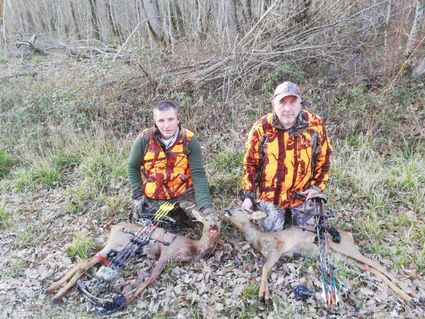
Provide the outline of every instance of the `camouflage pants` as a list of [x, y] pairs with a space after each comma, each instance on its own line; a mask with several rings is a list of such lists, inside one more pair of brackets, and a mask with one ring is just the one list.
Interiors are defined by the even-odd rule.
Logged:
[[260, 201], [256, 204], [259, 209], [267, 214], [267, 217], [259, 221], [259, 227], [261, 231], [265, 232], [269, 232], [280, 231], [284, 229], [287, 213], [290, 214], [289, 219], [292, 225], [301, 226], [315, 226], [314, 213], [314, 206], [310, 205], [305, 202], [297, 206], [286, 209], [277, 206], [272, 203], [264, 201]]
[[140, 220], [144, 219], [146, 215], [150, 213], [155, 211], [161, 204], [165, 202], [178, 204], [178, 208], [174, 209], [167, 215], [175, 220], [178, 228], [191, 228], [194, 224], [194, 217], [191, 210], [196, 207], [194, 189], [190, 187], [186, 192], [175, 198], [166, 201], [164, 200], [160, 200], [152, 199], [144, 197], [142, 206], [134, 209], [133, 210], [130, 215], [130, 221], [136, 223]]

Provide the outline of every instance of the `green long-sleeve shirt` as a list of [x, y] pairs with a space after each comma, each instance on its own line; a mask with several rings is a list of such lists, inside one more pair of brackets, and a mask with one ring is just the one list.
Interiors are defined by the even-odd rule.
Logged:
[[[196, 204], [199, 209], [212, 205], [211, 197], [210, 196], [208, 183], [203, 163], [202, 153], [200, 143], [196, 136], [193, 136], [187, 146], [187, 152], [184, 153], [188, 156], [189, 167], [194, 189]], [[149, 134], [139, 134], [135, 140], [132, 147], [128, 163], [128, 177], [133, 196], [139, 193], [143, 194], [143, 189], [142, 172], [144, 165], [144, 154], [149, 141]]]

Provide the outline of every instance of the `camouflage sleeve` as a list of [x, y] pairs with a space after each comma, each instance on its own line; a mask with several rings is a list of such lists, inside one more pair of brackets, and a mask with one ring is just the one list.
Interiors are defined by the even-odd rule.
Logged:
[[257, 182], [257, 177], [259, 172], [260, 154], [260, 147], [262, 135], [262, 130], [260, 125], [254, 124], [249, 133], [246, 144], [246, 149], [243, 161], [242, 180], [242, 191], [245, 193], [246, 197], [251, 197], [255, 196], [258, 187]]
[[326, 184], [329, 178], [329, 172], [331, 163], [331, 159], [332, 149], [327, 133], [325, 126], [322, 121], [319, 132], [319, 139], [318, 143], [320, 143], [318, 149], [318, 153], [315, 157], [315, 168], [314, 175], [311, 181], [311, 186], [315, 186], [319, 188], [323, 191], [326, 187]]

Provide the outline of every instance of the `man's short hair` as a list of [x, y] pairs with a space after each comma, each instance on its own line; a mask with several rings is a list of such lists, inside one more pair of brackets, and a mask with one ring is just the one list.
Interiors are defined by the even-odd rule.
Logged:
[[175, 104], [170, 101], [166, 100], [159, 102], [158, 104], [154, 106], [153, 111], [157, 110], [158, 111], [165, 111], [170, 109], [174, 109], [178, 115], [179, 111], [178, 107]]

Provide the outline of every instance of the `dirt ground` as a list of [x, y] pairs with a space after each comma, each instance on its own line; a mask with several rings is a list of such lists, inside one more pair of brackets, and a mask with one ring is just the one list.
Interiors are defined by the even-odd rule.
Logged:
[[[124, 318], [304, 318], [321, 318], [327, 316], [331, 318], [421, 318], [425, 316], [424, 306], [413, 306], [405, 304], [383, 283], [373, 274], [360, 270], [348, 261], [337, 260], [336, 264], [348, 270], [344, 280], [340, 280], [340, 304], [333, 313], [326, 314], [322, 299], [317, 262], [300, 258], [293, 260], [282, 259], [275, 267], [268, 283], [273, 294], [272, 302], [264, 306], [257, 300], [255, 289], [259, 283], [262, 259], [225, 221], [222, 231], [223, 235], [213, 256], [206, 260], [196, 261], [186, 265], [173, 264], [165, 270], [157, 281], [138, 299], [125, 310], [110, 316]], [[66, 250], [74, 234], [81, 234], [98, 243], [104, 242], [107, 231], [93, 217], [97, 214], [61, 214], [60, 205], [64, 199], [55, 191], [48, 191], [30, 198], [4, 194], [0, 196], [0, 200], [15, 208], [13, 215], [13, 226], [1, 231], [0, 248], [0, 267], [1, 271], [0, 292], [1, 318], [93, 318], [98, 316], [93, 313], [90, 305], [74, 287], [59, 305], [51, 304], [51, 297], [43, 291], [77, 261], [68, 257]], [[292, 286], [303, 283], [314, 290], [315, 294], [305, 302], [296, 300], [292, 291]], [[425, 283], [415, 275], [406, 273], [394, 274], [425, 296]], [[144, 278], [153, 263], [149, 260], [143, 260], [129, 270]], [[141, 282], [133, 281], [133, 286]]]

